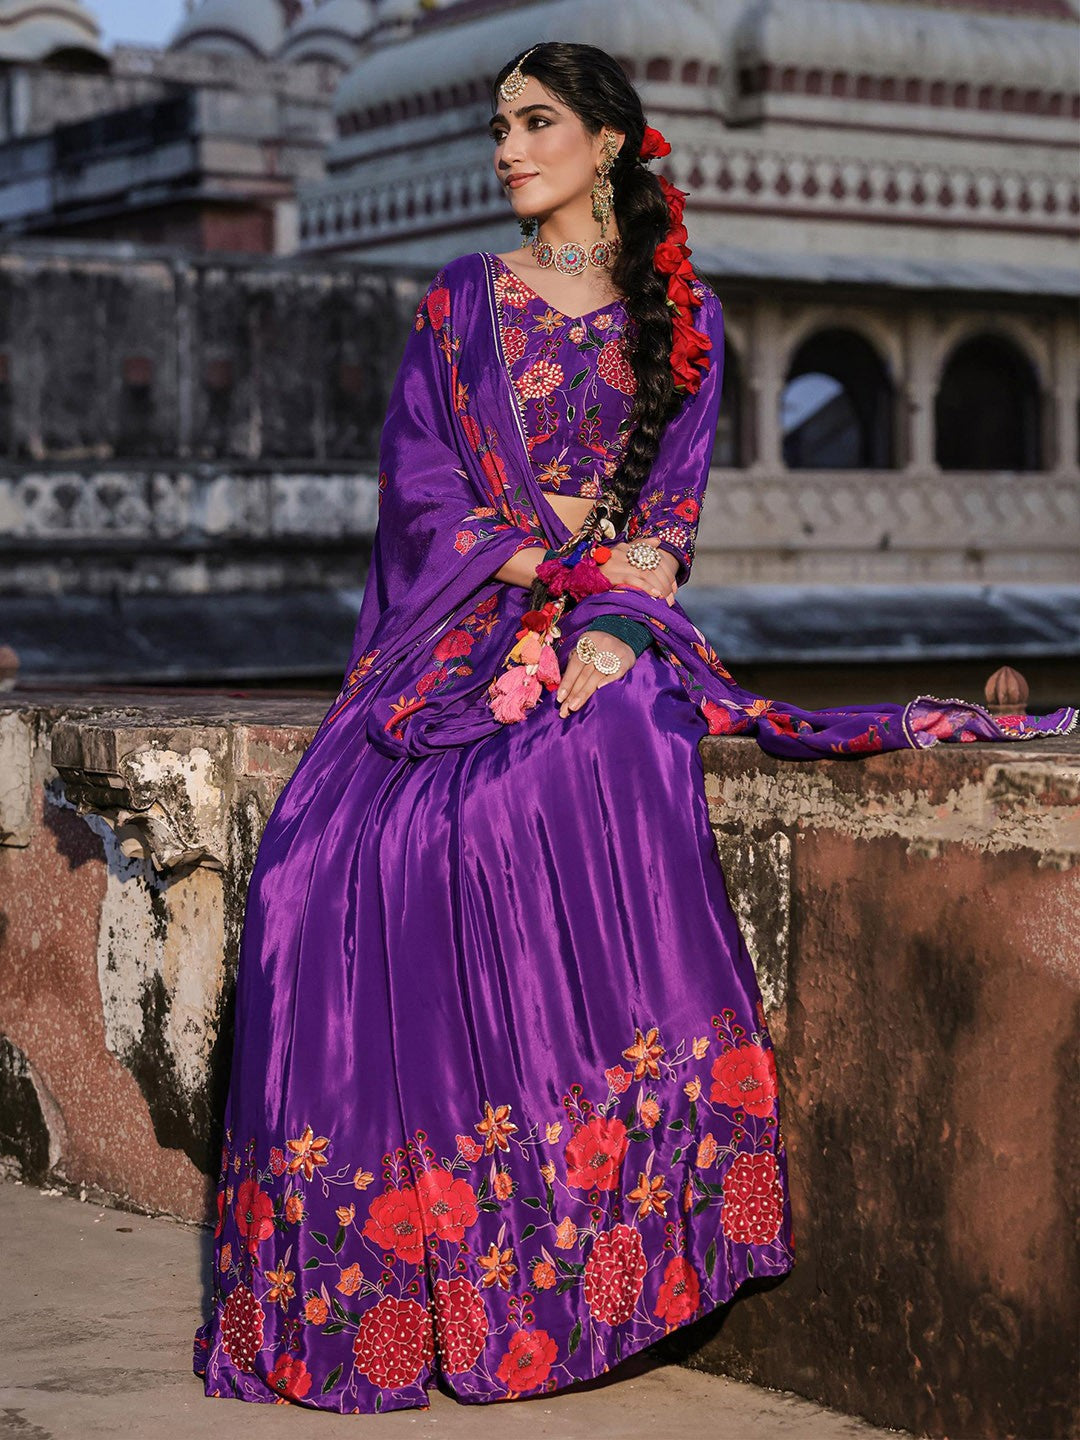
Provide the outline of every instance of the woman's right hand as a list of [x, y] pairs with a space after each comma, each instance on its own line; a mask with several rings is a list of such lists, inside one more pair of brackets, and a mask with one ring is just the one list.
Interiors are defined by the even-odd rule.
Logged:
[[[654, 597], [666, 600], [669, 605], [674, 604], [677, 589], [676, 578], [678, 567], [677, 559], [667, 551], [660, 549], [657, 541], [646, 538], [642, 541], [622, 542], [609, 546], [612, 552], [611, 557], [600, 566], [601, 572], [614, 586], [630, 586], [641, 589]], [[658, 550], [659, 564], [651, 570], [643, 570], [627, 561], [626, 554], [631, 544], [648, 543]]]

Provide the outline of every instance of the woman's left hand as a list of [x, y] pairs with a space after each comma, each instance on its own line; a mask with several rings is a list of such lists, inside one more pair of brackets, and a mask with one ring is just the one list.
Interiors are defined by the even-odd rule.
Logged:
[[633, 665], [637, 657], [633, 649], [624, 641], [605, 631], [587, 631], [582, 634], [588, 637], [599, 650], [615, 651], [621, 661], [619, 671], [612, 675], [604, 675], [590, 662], [584, 662], [571, 650], [556, 696], [560, 706], [560, 718], [566, 718], [568, 714], [581, 708], [595, 690], [625, 675]]

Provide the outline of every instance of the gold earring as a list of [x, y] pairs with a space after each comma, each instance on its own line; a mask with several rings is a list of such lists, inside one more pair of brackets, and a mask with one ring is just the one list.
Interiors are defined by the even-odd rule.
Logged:
[[600, 165], [597, 172], [597, 178], [592, 188], [592, 213], [600, 225], [602, 237], [606, 235], [606, 227], [613, 209], [613, 188], [608, 174], [618, 153], [619, 143], [617, 136], [609, 132], [605, 139]]

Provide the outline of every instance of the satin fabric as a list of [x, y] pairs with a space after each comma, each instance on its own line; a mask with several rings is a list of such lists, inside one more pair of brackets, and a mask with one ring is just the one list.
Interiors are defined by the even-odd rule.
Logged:
[[[882, 721], [916, 721], [923, 711], [875, 706], [806, 713], [739, 689], [681, 610], [627, 589], [589, 598], [572, 609], [557, 648], [561, 664], [593, 614], [623, 612], [645, 621], [657, 639], [629, 671], [564, 720], [551, 693], [517, 725], [494, 722], [483, 692], [512, 646], [526, 592], [489, 578], [517, 547], [561, 542], [568, 534], [534, 483], [501, 363], [488, 257], [477, 254], [449, 264], [424, 296], [395, 386], [380, 451], [381, 518], [346, 679], [266, 823], [249, 887], [237, 978], [235, 1030], [218, 1188], [209, 1317], [196, 1332], [193, 1362], [207, 1395], [363, 1413], [425, 1405], [434, 1382], [469, 1404], [541, 1393], [593, 1376], [730, 1298], [750, 1276], [783, 1275], [793, 1262], [789, 1192], [773, 1050], [748, 953], [731, 908], [708, 819], [698, 742], [712, 729], [745, 727], [766, 750], [791, 742], [797, 759], [830, 752]], [[705, 483], [719, 396], [723, 312], [704, 286], [701, 311], [714, 339], [714, 365], [700, 393], [675, 419], [628, 532], [647, 533], [667, 501]], [[888, 742], [934, 744], [934, 732], [897, 725]]]

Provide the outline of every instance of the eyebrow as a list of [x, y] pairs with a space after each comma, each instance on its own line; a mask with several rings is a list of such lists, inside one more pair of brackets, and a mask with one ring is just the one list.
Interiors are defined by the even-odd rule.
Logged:
[[[534, 111], [546, 110], [553, 114], [557, 113], [552, 106], [542, 103], [535, 103], [531, 105], [522, 107], [512, 113], [521, 116]], [[506, 117], [501, 111], [491, 117], [488, 123], [488, 129], [492, 128], [500, 121], [505, 121]]]

